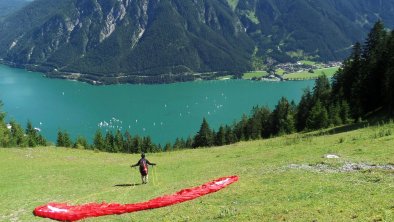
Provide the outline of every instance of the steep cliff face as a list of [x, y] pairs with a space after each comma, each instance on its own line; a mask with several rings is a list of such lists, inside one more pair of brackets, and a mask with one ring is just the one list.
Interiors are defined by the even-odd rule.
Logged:
[[[0, 53], [5, 60], [20, 64], [38, 64], [57, 71], [85, 73], [99, 76], [104, 75], [108, 76], [147, 75], [226, 71], [238, 71], [245, 70], [250, 68], [248, 61], [253, 47], [253, 42], [246, 34], [239, 19], [228, 7], [226, 1], [210, 0], [188, 1], [176, 0], [64, 0], [59, 2], [52, 0], [37, 0], [26, 9], [9, 18], [2, 24], [1, 31], [8, 32], [8, 36], [0, 37]], [[16, 30], [10, 30], [15, 26], [20, 26]], [[50, 7], [45, 11], [42, 6]]]

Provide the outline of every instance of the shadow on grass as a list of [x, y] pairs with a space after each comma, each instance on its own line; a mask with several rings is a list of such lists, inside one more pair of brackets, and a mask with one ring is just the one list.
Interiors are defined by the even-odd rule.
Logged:
[[353, 131], [370, 126], [375, 125], [367, 122], [359, 122], [361, 123], [356, 123], [348, 125], [341, 126], [330, 129], [325, 132], [325, 133], [330, 135], [342, 133], [346, 132]]
[[372, 126], [377, 126], [381, 125], [388, 124], [392, 121], [391, 120], [383, 119], [385, 120], [379, 119], [372, 119], [372, 120], [361, 122], [345, 125], [326, 130], [324, 130], [324, 129], [320, 131], [315, 133], [309, 134], [311, 136], [318, 136], [331, 135], [343, 133], [353, 131], [364, 128]]
[[376, 123], [364, 122], [358, 122], [360, 123], [356, 123], [340, 126], [329, 129], [322, 129], [318, 131], [313, 132], [304, 134], [302, 137], [306, 138], [311, 137], [322, 136], [329, 135], [333, 135], [348, 132], [353, 131], [370, 126], [376, 125], [374, 124]]
[[136, 183], [132, 184], [119, 184], [113, 186], [115, 187], [123, 187], [138, 186], [143, 184], [140, 183]]

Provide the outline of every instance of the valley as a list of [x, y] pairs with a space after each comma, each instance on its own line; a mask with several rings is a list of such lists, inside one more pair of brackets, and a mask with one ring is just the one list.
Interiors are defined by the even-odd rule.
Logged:
[[[345, 2], [338, 0], [328, 2], [323, 0], [312, 2], [305, 0], [279, 2], [270, 0], [250, 0], [240, 1], [218, 0], [205, 0], [197, 2], [174, 0], [127, 0], [106, 2], [101, 0], [66, 0], [56, 3], [51, 0], [35, 0], [22, 9], [5, 17], [0, 24], [0, 58], [4, 64], [44, 73], [49, 77], [74, 80], [100, 85], [134, 83], [153, 84], [192, 81], [198, 79], [208, 80], [230, 75], [240, 79], [245, 72], [266, 70], [264, 68], [284, 64], [292, 64], [305, 60], [321, 63], [332, 61], [341, 61], [349, 55], [354, 42], [363, 40], [376, 21], [381, 20], [389, 27], [394, 27], [392, 16], [394, 9], [394, 3], [390, 1], [381, 1], [375, 5], [368, 0], [352, 0]], [[298, 76], [289, 79], [306, 78]]]

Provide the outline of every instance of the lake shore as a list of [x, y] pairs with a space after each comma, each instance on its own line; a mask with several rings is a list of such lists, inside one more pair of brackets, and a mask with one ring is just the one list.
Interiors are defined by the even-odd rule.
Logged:
[[145, 75], [118, 73], [112, 73], [104, 76], [103, 74], [90, 73], [68, 72], [60, 71], [54, 67], [35, 64], [19, 64], [0, 59], [0, 64], [2, 64], [14, 68], [18, 68], [23, 69], [34, 72], [39, 72], [43, 73], [43, 76], [48, 78], [70, 80], [76, 81], [83, 82], [93, 85], [105, 85], [128, 84], [145, 84], [149, 85], [154, 84], [167, 84], [181, 82], [190, 82], [198, 80], [216, 80], [221, 77], [229, 76], [229, 72], [225, 71], [210, 72], [196, 73], [182, 73], [176, 74], [172, 73], [168, 74], [152, 75]]

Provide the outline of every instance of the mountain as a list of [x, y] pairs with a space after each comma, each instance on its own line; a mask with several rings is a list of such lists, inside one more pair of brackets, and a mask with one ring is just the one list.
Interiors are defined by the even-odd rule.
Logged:
[[271, 0], [83, 0], [37, 0], [0, 22], [0, 57], [4, 62], [44, 72], [50, 76], [76, 79], [85, 81], [101, 83], [136, 82], [166, 82], [190, 80], [208, 73], [208, 76], [240, 73], [253, 69], [253, 60], [280, 62], [293, 61], [300, 59], [329, 60], [339, 60], [348, 55], [352, 42], [363, 39], [376, 20], [381, 19], [391, 28], [394, 24], [394, 1], [350, 0], [283, 0], [279, 1]]
[[10, 14], [11, 14], [19, 9], [20, 9], [27, 5], [27, 4], [32, 1], [26, 0], [0, 0], [0, 19], [4, 19], [2, 18]]
[[253, 50], [254, 43], [244, 31], [239, 19], [224, 0], [205, 0], [195, 1], [173, 0], [67, 0], [60, 1], [47, 0], [37, 0], [23, 10], [18, 12], [3, 22], [0, 31], [5, 34], [0, 38], [0, 55], [4, 60], [19, 64], [39, 64], [43, 69], [71, 73], [84, 73], [83, 77], [108, 82], [104, 78], [109, 76], [119, 82], [132, 75], [148, 76], [164, 74], [177, 74], [205, 72], [220, 72], [224, 71], [241, 72], [251, 68], [249, 64], [250, 55]]
[[242, 22], [247, 31], [248, 35], [254, 39], [259, 50], [258, 56], [271, 56], [283, 62], [291, 58], [302, 59], [306, 57], [310, 59], [325, 60], [340, 60], [348, 55], [350, 46], [355, 42], [364, 39], [376, 21], [381, 20], [389, 27], [394, 27], [394, 0], [316, 0], [312, 1], [306, 0], [243, 0], [237, 2], [234, 9]]

